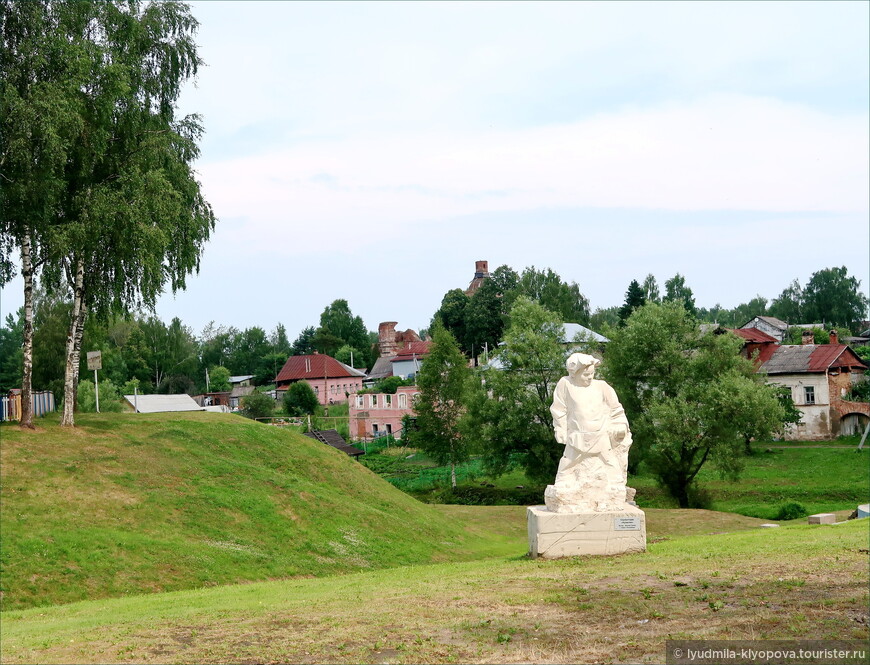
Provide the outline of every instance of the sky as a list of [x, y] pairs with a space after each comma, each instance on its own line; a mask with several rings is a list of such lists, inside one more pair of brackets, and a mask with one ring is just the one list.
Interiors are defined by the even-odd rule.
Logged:
[[[694, 292], [697, 305], [733, 307], [758, 295], [773, 299], [796, 278], [803, 284], [819, 269], [844, 265], [868, 290], [870, 267], [870, 2], [508, 2], [222, 2], [192, 2], [200, 54], [206, 65], [180, 98], [179, 114], [199, 113], [205, 128], [196, 173], [219, 221], [186, 291], [160, 297], [156, 312], [165, 322], [176, 316], [198, 333], [210, 321], [239, 328], [285, 326], [291, 340], [335, 299], [344, 298], [372, 331], [383, 321], [397, 321], [399, 329], [427, 327], [447, 290], [469, 286], [477, 259], [498, 266], [550, 268], [578, 285], [594, 309], [622, 304], [629, 282], [654, 273], [660, 285], [679, 271]], [[22, 305], [21, 282], [17, 279], [2, 291], [2, 316]]]

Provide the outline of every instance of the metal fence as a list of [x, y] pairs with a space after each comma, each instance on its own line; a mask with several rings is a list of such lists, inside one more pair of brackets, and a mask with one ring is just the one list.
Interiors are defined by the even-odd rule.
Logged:
[[[19, 394], [0, 398], [0, 421], [16, 421], [20, 420], [21, 414], [21, 395]], [[49, 391], [36, 391], [31, 394], [31, 403], [33, 410], [33, 414], [38, 417], [55, 410], [55, 401], [53, 393]]]

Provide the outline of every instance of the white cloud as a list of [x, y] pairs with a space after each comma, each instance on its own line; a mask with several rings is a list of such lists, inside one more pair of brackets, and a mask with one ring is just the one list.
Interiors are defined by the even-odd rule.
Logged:
[[235, 248], [264, 235], [275, 239], [273, 246], [291, 247], [329, 230], [358, 243], [405, 224], [486, 212], [528, 211], [543, 208], [635, 208], [685, 210], [724, 210], [853, 212], [867, 210], [870, 165], [867, 115], [837, 116], [769, 99], [716, 94], [688, 104], [671, 104], [649, 109], [628, 109], [575, 123], [509, 131], [382, 134], [347, 139], [305, 142], [259, 155], [200, 165], [207, 195], [220, 217], [233, 221]]

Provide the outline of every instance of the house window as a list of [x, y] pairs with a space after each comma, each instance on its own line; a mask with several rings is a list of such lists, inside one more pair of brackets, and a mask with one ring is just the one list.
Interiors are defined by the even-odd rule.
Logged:
[[398, 400], [399, 408], [403, 409], [407, 407], [407, 398], [406, 394], [401, 394], [398, 396]]
[[379, 433], [379, 428], [378, 424], [372, 424], [372, 432], [374, 437], [377, 437]]
[[364, 398], [362, 395], [358, 395], [356, 399], [356, 404], [357, 408], [361, 409], [364, 408]]
[[810, 405], [815, 404], [815, 395], [813, 386], [805, 386], [804, 389], [805, 404]]
[[385, 427], [386, 427], [386, 431], [387, 435], [391, 435], [392, 433], [392, 425], [388, 423]]
[[386, 394], [384, 397], [385, 402], [384, 406], [386, 407], [384, 408], [391, 408], [392, 406], [392, 395]]
[[371, 408], [377, 408], [377, 395], [373, 394], [371, 396]]

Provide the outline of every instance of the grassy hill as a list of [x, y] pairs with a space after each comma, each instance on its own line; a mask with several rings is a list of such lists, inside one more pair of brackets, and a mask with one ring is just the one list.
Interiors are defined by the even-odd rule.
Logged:
[[194, 413], [186, 414], [81, 414], [74, 430], [61, 429], [50, 417], [40, 421], [37, 432], [26, 432], [13, 425], [0, 425], [0, 512], [2, 608], [6, 610], [122, 595], [196, 588], [244, 581], [326, 575], [415, 563], [460, 561], [515, 552], [519, 528], [484, 531], [466, 526], [448, 512], [417, 502], [342, 453], [301, 435], [226, 414]]

